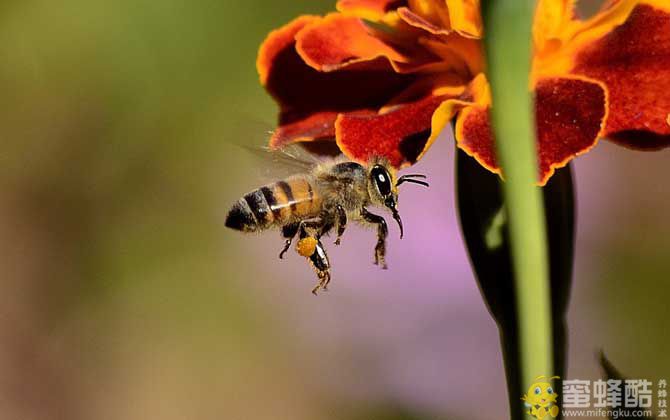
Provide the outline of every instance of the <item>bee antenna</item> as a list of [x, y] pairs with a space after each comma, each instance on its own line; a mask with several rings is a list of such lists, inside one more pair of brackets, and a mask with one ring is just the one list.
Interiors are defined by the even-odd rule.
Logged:
[[[398, 180], [396, 184], [396, 186], [398, 186], [405, 182], [417, 184], [427, 187], [430, 185], [426, 182], [411, 178], [408, 178], [408, 176], [401, 176]], [[416, 176], [421, 178], [425, 178], [425, 176]]]

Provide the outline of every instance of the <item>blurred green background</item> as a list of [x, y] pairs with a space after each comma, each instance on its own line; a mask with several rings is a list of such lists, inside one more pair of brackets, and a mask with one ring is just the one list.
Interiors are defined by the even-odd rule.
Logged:
[[[331, 1], [218, 0], [65, 1], [5, 0], [0, 6], [0, 291], [0, 419], [381, 419], [506, 417], [507, 409], [496, 330], [480, 299], [461, 244], [453, 203], [452, 144], [443, 140], [420, 166], [439, 184], [431, 195], [408, 193], [406, 224], [413, 225], [415, 242], [392, 242], [391, 269], [381, 274], [369, 267], [372, 240], [368, 232], [352, 233], [337, 255], [342, 270], [331, 294], [314, 299], [309, 293], [314, 274], [297, 258], [281, 263], [275, 257], [282, 243], [276, 234], [250, 238], [223, 229], [222, 222], [229, 204], [259, 183], [259, 164], [234, 144], [262, 144], [275, 118], [276, 106], [257, 83], [255, 52], [268, 31], [303, 13], [324, 13], [334, 7]], [[596, 378], [599, 374], [594, 354], [601, 346], [627, 376], [653, 379], [670, 376], [670, 337], [667, 329], [670, 270], [670, 196], [666, 182], [668, 151], [655, 154], [632, 153], [605, 143], [578, 162], [579, 221], [577, 271], [571, 310], [571, 377]], [[422, 237], [429, 234], [450, 238], [429, 250], [421, 249]]]

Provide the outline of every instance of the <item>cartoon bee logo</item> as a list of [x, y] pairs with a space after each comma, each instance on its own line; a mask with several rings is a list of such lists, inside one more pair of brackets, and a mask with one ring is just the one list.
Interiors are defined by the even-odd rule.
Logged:
[[335, 244], [339, 245], [348, 221], [377, 228], [377, 240], [374, 252], [374, 263], [385, 269], [386, 239], [388, 230], [385, 218], [371, 212], [367, 207], [374, 206], [385, 208], [399, 225], [401, 239], [403, 235], [403, 226], [398, 210], [398, 187], [405, 182], [428, 186], [424, 179], [426, 175], [412, 174], [397, 177], [395, 168], [385, 159], [375, 158], [364, 164], [342, 159], [316, 162], [305, 161], [284, 150], [271, 151], [284, 161], [288, 160], [293, 167], [302, 169], [300, 173], [264, 186], [246, 194], [234, 204], [228, 213], [225, 223], [227, 227], [244, 232], [258, 232], [270, 229], [280, 229], [285, 241], [284, 247], [279, 255], [281, 259], [291, 246], [293, 239], [297, 236], [296, 252], [307, 258], [317, 274], [318, 282], [312, 291], [315, 295], [320, 289], [326, 290], [331, 278], [329, 260], [321, 241], [322, 236], [334, 230], [336, 234]]
[[[528, 409], [526, 413], [540, 420], [549, 415], [554, 418], [559, 414], [559, 408], [557, 404], [557, 399], [558, 395], [553, 389], [549, 381], [555, 379], [559, 379], [559, 377], [555, 376], [548, 378], [543, 375], [536, 378], [534, 383], [529, 388], [527, 393], [521, 398]], [[546, 379], [546, 382], [540, 381], [542, 379]]]

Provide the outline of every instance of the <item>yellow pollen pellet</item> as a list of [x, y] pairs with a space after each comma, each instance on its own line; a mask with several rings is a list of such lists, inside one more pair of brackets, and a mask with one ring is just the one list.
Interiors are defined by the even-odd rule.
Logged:
[[307, 237], [299, 240], [296, 246], [296, 251], [301, 255], [305, 257], [309, 257], [314, 254], [316, 248], [317, 242], [316, 238], [311, 237]]

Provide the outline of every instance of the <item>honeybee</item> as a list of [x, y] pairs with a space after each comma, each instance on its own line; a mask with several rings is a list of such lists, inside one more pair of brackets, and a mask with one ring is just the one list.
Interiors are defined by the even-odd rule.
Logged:
[[337, 233], [334, 244], [339, 245], [349, 221], [377, 228], [377, 240], [374, 251], [374, 264], [386, 269], [386, 240], [388, 233], [387, 221], [381, 216], [368, 211], [368, 206], [381, 206], [388, 210], [399, 226], [401, 240], [403, 236], [403, 225], [398, 210], [398, 186], [404, 183], [413, 183], [428, 187], [425, 175], [411, 174], [398, 177], [395, 169], [384, 158], [373, 158], [365, 166], [356, 162], [339, 159], [313, 164], [301, 162], [304, 172], [264, 186], [246, 194], [234, 204], [227, 214], [225, 227], [244, 232], [259, 232], [274, 228], [280, 229], [285, 242], [278, 258], [283, 258], [297, 235], [296, 253], [307, 258], [317, 275], [318, 282], [311, 292], [316, 295], [320, 289], [326, 291], [331, 279], [330, 262], [320, 238], [333, 230]]

